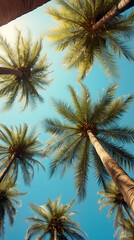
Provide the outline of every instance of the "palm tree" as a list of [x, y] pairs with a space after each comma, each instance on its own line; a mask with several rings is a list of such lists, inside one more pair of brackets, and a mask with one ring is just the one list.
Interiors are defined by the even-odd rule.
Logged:
[[1, 238], [4, 234], [4, 221], [6, 214], [8, 217], [10, 226], [13, 226], [14, 221], [16, 216], [17, 210], [14, 205], [13, 203], [17, 204], [17, 206], [20, 206], [20, 201], [15, 198], [19, 196], [27, 193], [24, 193], [20, 192], [16, 189], [13, 188], [16, 186], [15, 182], [14, 182], [10, 179], [5, 179], [7, 180], [3, 180], [0, 184], [0, 236]]
[[132, 213], [131, 210], [124, 200], [122, 193], [120, 192], [118, 188], [114, 182], [110, 183], [107, 183], [107, 188], [104, 190], [99, 191], [99, 192], [97, 193], [102, 195], [102, 197], [98, 202], [98, 204], [102, 204], [99, 210], [101, 211], [104, 208], [108, 206], [110, 206], [110, 208], [108, 214], [108, 218], [110, 218], [111, 214], [115, 212], [114, 223], [115, 228], [117, 228], [118, 224], [118, 222], [122, 221], [122, 219], [126, 216], [127, 216], [133, 221]]
[[39, 165], [44, 169], [45, 169], [43, 165], [37, 160], [35, 158], [36, 156], [40, 156], [42, 153], [40, 149], [41, 145], [41, 144], [35, 135], [35, 131], [28, 132], [29, 130], [28, 125], [26, 124], [25, 123], [23, 127], [21, 124], [19, 128], [15, 127], [14, 129], [11, 125], [11, 129], [7, 128], [6, 126], [1, 124], [2, 130], [0, 130], [0, 139], [4, 144], [0, 144], [0, 163], [1, 161], [0, 167], [1, 171], [0, 176], [0, 183], [3, 179], [8, 173], [16, 180], [18, 175], [18, 170], [20, 166], [25, 184], [29, 185], [34, 175], [34, 170], [33, 166], [36, 165], [39, 169]]
[[99, 64], [105, 69], [108, 76], [112, 74], [116, 76], [118, 75], [118, 71], [117, 67], [115, 63], [117, 56], [118, 53], [120, 57], [121, 52], [128, 60], [134, 60], [134, 56], [130, 51], [126, 44], [126, 40], [128, 40], [132, 37], [134, 28], [133, 22], [134, 18], [134, 14], [132, 11], [128, 16], [124, 15], [115, 16], [115, 17], [111, 19], [107, 18], [106, 22], [100, 24], [101, 19], [107, 17], [102, 17], [115, 7], [117, 2], [116, 0], [83, 0], [85, 1], [79, 0], [74, 1], [72, 0], [57, 0], [58, 7], [51, 7], [46, 11], [60, 24], [57, 26], [52, 28], [46, 36], [53, 42], [56, 44], [58, 52], [64, 50], [66, 48], [68, 49], [64, 58], [64, 63], [68, 68], [75, 67], [80, 71], [80, 74], [78, 80], [85, 78], [86, 74], [89, 72], [95, 61], [97, 59]]
[[133, 240], [134, 238], [134, 220], [133, 222], [130, 218], [126, 218], [124, 217], [119, 223], [118, 231], [120, 232], [116, 233], [116, 238], [114, 239], [129, 240]]
[[31, 203], [30, 206], [33, 211], [38, 214], [41, 218], [33, 217], [27, 218], [27, 220], [33, 223], [28, 229], [27, 232], [26, 236], [26, 240], [30, 240], [34, 235], [40, 234], [41, 235], [35, 239], [40, 239], [40, 240], [45, 238], [45, 236], [49, 235], [49, 240], [66, 240], [73, 239], [82, 240], [86, 239], [82, 236], [83, 234], [86, 238], [87, 237], [85, 233], [81, 230], [78, 224], [71, 219], [71, 216], [77, 212], [71, 211], [70, 210], [74, 202], [74, 200], [72, 200], [69, 204], [65, 204], [65, 205], [60, 204], [60, 198], [55, 199], [57, 200], [51, 201], [50, 199], [42, 206], [35, 206], [37, 205]]
[[45, 131], [50, 133], [53, 136], [47, 141], [46, 154], [53, 154], [54, 159], [51, 161], [50, 168], [50, 175], [52, 176], [58, 167], [62, 167], [60, 171], [64, 174], [69, 167], [73, 165], [75, 178], [75, 185], [79, 198], [82, 199], [86, 196], [86, 185], [88, 178], [89, 167], [91, 166], [91, 155], [93, 158], [93, 165], [95, 169], [95, 173], [98, 183], [102, 183], [105, 189], [106, 185], [106, 182], [111, 176], [113, 180], [117, 185], [123, 196], [126, 202], [134, 213], [134, 182], [123, 170], [119, 165], [130, 169], [134, 167], [134, 155], [130, 154], [123, 146], [119, 145], [119, 142], [123, 144], [133, 142], [134, 140], [134, 129], [127, 126], [119, 127], [119, 120], [124, 112], [128, 109], [128, 105], [132, 102], [133, 96], [131, 95], [126, 98], [120, 97], [114, 100], [114, 96], [117, 84], [110, 86], [107, 90], [103, 92], [103, 95], [99, 97], [99, 101], [94, 103], [91, 102], [90, 94], [87, 88], [83, 86], [81, 95], [79, 97], [70, 85], [69, 87], [71, 95], [73, 101], [70, 106], [62, 101], [54, 101], [54, 106], [63, 119], [63, 123], [57, 119], [48, 119], [44, 120], [44, 125]]
[[47, 86], [51, 81], [48, 78], [48, 69], [49, 65], [47, 63], [46, 55], [40, 57], [41, 52], [42, 48], [42, 38], [40, 41], [33, 43], [30, 33], [28, 39], [23, 38], [19, 30], [17, 30], [17, 37], [15, 45], [12, 48], [9, 44], [3, 37], [0, 37], [0, 45], [3, 50], [4, 54], [0, 56], [0, 74], [2, 74], [0, 80], [0, 97], [7, 96], [7, 101], [4, 108], [7, 109], [11, 107], [17, 97], [18, 101], [23, 103], [23, 111], [29, 103], [34, 106], [37, 100], [43, 102], [43, 97], [38, 93], [38, 89], [44, 89], [43, 86]]
[[94, 30], [96, 30], [100, 28], [103, 24], [107, 23], [107, 21], [109, 21], [123, 12], [134, 6], [134, 1], [132, 0], [122, 0], [119, 2], [120, 1], [115, 1], [115, 3], [112, 9], [111, 8], [109, 12], [108, 12], [100, 19], [96, 23], [93, 27]]
[[50, 1], [51, 0], [31, 0], [33, 1], [28, 0], [22, 1], [24, 0], [11, 0], [13, 1], [7, 0], [1, 0], [0, 9], [0, 26], [6, 24], [12, 20], [16, 19], [18, 17], [22, 16], [22, 15], [27, 13], [46, 3]]

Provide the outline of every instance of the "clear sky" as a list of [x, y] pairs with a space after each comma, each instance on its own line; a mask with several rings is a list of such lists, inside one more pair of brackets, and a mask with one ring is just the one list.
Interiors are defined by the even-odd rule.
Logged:
[[[32, 127], [37, 126], [38, 131], [40, 134], [40, 140], [45, 144], [48, 137], [44, 132], [41, 123], [44, 118], [49, 117], [57, 116], [51, 104], [51, 98], [60, 99], [70, 102], [70, 96], [66, 85], [71, 84], [79, 93], [79, 85], [76, 81], [77, 77], [77, 73], [75, 69], [68, 71], [67, 72], [62, 64], [62, 59], [63, 53], [56, 52], [54, 47], [45, 39], [44, 40], [42, 53], [47, 53], [48, 62], [52, 63], [51, 70], [55, 70], [51, 75], [53, 81], [49, 87], [41, 93], [45, 100], [44, 104], [38, 103], [36, 109], [32, 111], [29, 107], [22, 113], [20, 109], [20, 106], [17, 102], [10, 111], [4, 112], [1, 110], [0, 115], [0, 122], [6, 124], [8, 127], [25, 123], [26, 122]], [[24, 192], [28, 192], [28, 194], [19, 198], [22, 202], [22, 207], [18, 209], [17, 216], [13, 228], [10, 229], [7, 221], [5, 221], [6, 225], [6, 233], [5, 240], [23, 240], [25, 237], [27, 228], [30, 225], [23, 220], [27, 217], [31, 217], [35, 214], [29, 208], [28, 203], [32, 202], [38, 205], [43, 205], [45, 201], [47, 201], [49, 196], [53, 200], [61, 194], [61, 201], [63, 204], [68, 203], [76, 196], [76, 192], [74, 188], [74, 181], [71, 168], [69, 171], [62, 179], [57, 175], [50, 179], [49, 180], [48, 168], [50, 159], [42, 159], [42, 163], [46, 166], [46, 170], [45, 174], [40, 168], [40, 171], [35, 170], [34, 180], [33, 180], [30, 188], [24, 185], [20, 173], [18, 181], [18, 189]], [[108, 208], [99, 213], [99, 206], [96, 204], [100, 197], [96, 194], [100, 188], [98, 187], [94, 177], [93, 169], [91, 168], [89, 175], [89, 179], [87, 189], [87, 196], [85, 200], [80, 203], [76, 200], [73, 209], [79, 212], [74, 218], [87, 234], [90, 240], [114, 240], [113, 234], [114, 232], [113, 225], [113, 218], [109, 221], [107, 218]], [[107, 87], [109, 83], [116, 82], [120, 84], [117, 90], [117, 96], [121, 95], [125, 96], [134, 92], [134, 84], [133, 63], [129, 62], [123, 57], [117, 62], [120, 69], [120, 78], [116, 79], [107, 79], [103, 72], [97, 64], [96, 64], [86, 78], [85, 82], [91, 93], [93, 99], [97, 99], [99, 91], [101, 93], [102, 89]], [[53, 3], [50, 2], [39, 8], [19, 18], [0, 28], [0, 32], [7, 40], [11, 45], [14, 41], [15, 37], [15, 26], [25, 34], [27, 33], [27, 29], [30, 29], [34, 40], [39, 39], [40, 36], [46, 33], [49, 28], [55, 24], [45, 12], [45, 8]], [[122, 123], [133, 126], [134, 114], [134, 103], [132, 103], [130, 109], [126, 115], [125, 113]], [[5, 99], [0, 99], [0, 110], [2, 107]], [[128, 146], [131, 152], [133, 152], [133, 146]], [[133, 47], [132, 41], [129, 46]]]

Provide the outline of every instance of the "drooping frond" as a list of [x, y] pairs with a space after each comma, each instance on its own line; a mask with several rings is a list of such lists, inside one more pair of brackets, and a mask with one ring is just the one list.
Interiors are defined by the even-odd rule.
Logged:
[[79, 155], [77, 157], [77, 162], [74, 167], [75, 169], [75, 187], [80, 200], [84, 199], [86, 195], [86, 187], [88, 179], [89, 167], [90, 167], [89, 162], [89, 150], [90, 142], [88, 138], [86, 138], [84, 142], [83, 140], [83, 143], [79, 152]]
[[99, 185], [102, 185], [105, 190], [107, 187], [107, 182], [110, 181], [110, 177], [107, 171], [103, 165], [100, 159], [100, 158], [96, 152], [94, 148], [92, 149], [93, 161], [93, 165], [95, 173], [95, 177]]
[[61, 170], [61, 174], [64, 174], [72, 164], [79, 155], [81, 150], [81, 148], [83, 145], [83, 137], [78, 136], [77, 138], [74, 138], [69, 141], [67, 145], [62, 145], [55, 154], [54, 160], [51, 162], [50, 167], [50, 176], [52, 176], [58, 167], [60, 167], [62, 171]]

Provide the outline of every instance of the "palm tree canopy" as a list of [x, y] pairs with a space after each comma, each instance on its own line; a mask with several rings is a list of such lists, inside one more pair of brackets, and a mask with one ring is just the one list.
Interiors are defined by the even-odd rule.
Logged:
[[119, 223], [118, 231], [120, 232], [116, 233], [116, 238], [114, 239], [127, 240], [133, 240], [134, 238], [134, 221], [133, 221], [129, 218], [124, 217]]
[[98, 202], [98, 204], [101, 204], [100, 211], [104, 208], [108, 206], [110, 206], [110, 207], [108, 214], [109, 219], [111, 215], [111, 214], [115, 212], [114, 223], [115, 228], [117, 228], [119, 220], [120, 221], [122, 221], [122, 218], [129, 214], [132, 220], [132, 214], [131, 210], [124, 200], [123, 196], [114, 182], [111, 183], [107, 183], [107, 188], [104, 190], [99, 191], [99, 192], [97, 193], [102, 195], [102, 197]]
[[57, 45], [57, 50], [63, 50], [66, 48], [68, 49], [64, 58], [64, 63], [68, 68], [75, 67], [80, 71], [80, 74], [78, 80], [84, 78], [91, 68], [97, 59], [99, 64], [103, 67], [109, 77], [112, 74], [116, 76], [118, 75], [118, 69], [115, 62], [116, 62], [117, 55], [123, 54], [128, 60], [134, 60], [134, 57], [132, 53], [129, 49], [126, 44], [126, 39], [129, 40], [132, 36], [134, 31], [134, 27], [133, 23], [134, 19], [134, 14], [133, 10], [129, 15], [120, 15], [115, 17], [95, 31], [92, 29], [96, 22], [98, 22], [108, 11], [114, 7], [118, 0], [102, 0], [75, 0], [77, 1], [69, 0], [56, 0], [57, 6], [48, 8], [48, 13], [60, 24], [57, 26], [52, 28], [46, 36], [53, 42]]
[[49, 239], [54, 239], [54, 229], [56, 229], [57, 233], [57, 240], [64, 239], [62, 240], [73, 239], [82, 240], [86, 239], [81, 235], [85, 235], [85, 237], [87, 237], [85, 233], [81, 230], [78, 224], [71, 219], [71, 216], [77, 212], [71, 211], [70, 210], [74, 202], [74, 200], [73, 200], [68, 204], [62, 205], [60, 202], [60, 198], [55, 199], [57, 200], [51, 201], [50, 199], [42, 206], [37, 206], [34, 204], [30, 204], [31, 209], [41, 217], [41, 218], [34, 217], [28, 218], [26, 219], [29, 221], [33, 223], [28, 229], [27, 231], [26, 240], [30, 240], [34, 235], [40, 234], [39, 238], [37, 237], [36, 239], [42, 239], [47, 235], [51, 236], [50, 237]]
[[21, 36], [21, 32], [17, 29], [17, 34], [16, 43], [12, 47], [1, 35], [0, 40], [0, 45], [3, 50], [4, 54], [0, 56], [0, 66], [17, 70], [21, 73], [21, 76], [11, 75], [2, 75], [0, 78], [0, 97], [6, 96], [7, 100], [4, 107], [5, 110], [10, 108], [16, 99], [23, 104], [23, 111], [27, 105], [31, 104], [31, 106], [35, 106], [37, 100], [43, 103], [43, 98], [38, 92], [39, 90], [44, 89], [44, 86], [46, 86], [52, 81], [48, 77], [49, 74], [48, 69], [50, 65], [47, 63], [46, 54], [41, 57], [42, 43], [42, 39], [34, 43], [32, 40], [32, 37], [29, 31], [28, 40]]
[[64, 174], [69, 167], [73, 166], [75, 178], [75, 185], [80, 199], [84, 198], [86, 194], [86, 184], [88, 179], [89, 169], [92, 164], [95, 170], [95, 175], [99, 184], [101, 183], [105, 188], [106, 181], [109, 180], [109, 175], [102, 163], [95, 149], [90, 142], [88, 135], [88, 129], [95, 135], [102, 146], [122, 167], [134, 168], [134, 155], [131, 154], [122, 146], [126, 143], [134, 142], [134, 129], [128, 126], [119, 126], [119, 121], [122, 116], [127, 110], [130, 103], [133, 99], [132, 95], [125, 98], [123, 97], [118, 97], [114, 99], [117, 86], [117, 84], [107, 87], [109, 88], [100, 95], [98, 101], [92, 102], [88, 89], [84, 85], [80, 96], [78, 96], [73, 88], [69, 86], [72, 100], [71, 105], [67, 104], [62, 101], [57, 101], [53, 100], [54, 106], [56, 110], [62, 118], [63, 122], [57, 119], [45, 119], [43, 123], [46, 132], [50, 133], [52, 137], [47, 143], [46, 152], [48, 151], [48, 154], [52, 154], [53, 158], [50, 165], [50, 175], [52, 176], [55, 171], [60, 167], [60, 172]]
[[6, 166], [13, 154], [14, 154], [14, 159], [12, 164], [9, 170], [9, 172], [16, 181], [18, 174], [18, 169], [20, 166], [25, 184], [30, 184], [31, 181], [34, 175], [34, 170], [33, 166], [35, 165], [39, 168], [40, 165], [43, 169], [45, 169], [41, 162], [34, 158], [41, 156], [42, 153], [41, 149], [40, 149], [42, 145], [40, 141], [38, 140], [36, 135], [34, 131], [29, 132], [29, 128], [27, 124], [24, 124], [24, 126], [20, 125], [20, 127], [15, 127], [14, 129], [11, 125], [11, 129], [7, 128], [6, 126], [1, 124], [2, 130], [0, 130], [0, 140], [4, 143], [0, 145], [0, 169], [3, 170], [5, 166]]
[[10, 226], [12, 226], [14, 222], [16, 216], [17, 210], [14, 206], [13, 202], [14, 203], [18, 205], [16, 206], [20, 206], [20, 201], [15, 197], [26, 194], [26, 193], [19, 192], [17, 189], [14, 189], [15, 185], [16, 186], [15, 182], [13, 182], [10, 178], [3, 180], [0, 184], [0, 236], [3, 236], [4, 234], [4, 220], [7, 213], [7, 215], [9, 220]]

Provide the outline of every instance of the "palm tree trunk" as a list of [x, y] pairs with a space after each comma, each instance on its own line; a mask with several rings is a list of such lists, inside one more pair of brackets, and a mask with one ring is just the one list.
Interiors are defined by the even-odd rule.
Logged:
[[110, 21], [110, 20], [116, 16], [117, 16], [121, 13], [134, 6], [134, 0], [121, 0], [120, 3], [116, 4], [116, 6], [108, 12], [97, 22], [92, 26], [92, 30], [95, 31], [99, 29], [105, 24]]
[[14, 75], [20, 77], [22, 76], [22, 72], [21, 71], [10, 68], [0, 67], [0, 75], [5, 74], [9, 74]]
[[98, 140], [90, 130], [88, 130], [88, 135], [90, 140], [94, 147], [102, 162], [109, 174], [118, 187], [123, 196], [125, 201], [132, 210], [133, 214], [134, 212], [134, 182], [127, 174], [112, 157], [107, 153], [99, 142]]
[[46, 3], [50, 1], [51, 0], [1, 0], [0, 3], [0, 26], [6, 24], [12, 20], [13, 20], [20, 16], [29, 12]]
[[55, 227], [54, 228], [54, 240], [57, 240], [57, 231]]
[[1, 182], [9, 170], [11, 166], [14, 161], [16, 153], [12, 154], [12, 155], [7, 164], [3, 170], [0, 175], [0, 182]]

